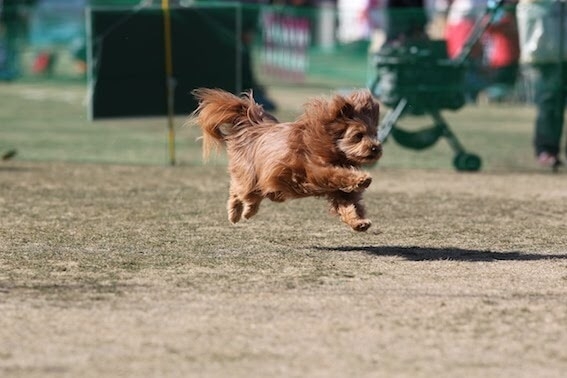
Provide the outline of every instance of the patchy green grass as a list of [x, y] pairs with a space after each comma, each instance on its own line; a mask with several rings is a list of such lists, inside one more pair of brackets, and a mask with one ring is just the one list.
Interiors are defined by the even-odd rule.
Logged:
[[[21, 160], [160, 165], [168, 164], [167, 121], [165, 117], [109, 120], [91, 122], [87, 119], [86, 100], [86, 88], [79, 84], [0, 84], [0, 129], [2, 133], [0, 149], [17, 148]], [[482, 156], [484, 169], [502, 171], [533, 170], [534, 166], [531, 144], [533, 108], [525, 105], [479, 105], [466, 107], [454, 112], [444, 112], [447, 121], [466, 149]], [[420, 151], [414, 151], [399, 146], [393, 141], [388, 141], [380, 166], [401, 168], [452, 169], [453, 152], [442, 137], [433, 147]], [[301, 111], [302, 104], [312, 97], [332, 94], [330, 89], [274, 87], [269, 90], [280, 106], [277, 116], [284, 121], [293, 120]], [[187, 116], [177, 116], [174, 121], [176, 136], [176, 161], [182, 165], [201, 165], [201, 155], [198, 129], [187, 125]], [[410, 117], [400, 120], [400, 127], [410, 130], [430, 126], [433, 121], [427, 117]], [[221, 155], [220, 160], [212, 160], [213, 164], [225, 164]]]

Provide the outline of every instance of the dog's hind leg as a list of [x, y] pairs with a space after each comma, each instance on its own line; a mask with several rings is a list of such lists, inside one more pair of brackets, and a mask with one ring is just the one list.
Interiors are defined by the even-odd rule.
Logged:
[[231, 192], [229, 198], [227, 205], [228, 217], [230, 222], [234, 224], [238, 222], [241, 218], [244, 208], [244, 204], [241, 200], [236, 193]]
[[354, 230], [360, 232], [365, 231], [373, 224], [370, 220], [365, 218], [365, 209], [361, 202], [361, 196], [357, 193], [348, 194], [343, 192], [340, 192], [333, 196], [329, 196], [329, 200], [331, 205], [331, 211], [339, 215], [342, 221], [348, 225]]
[[244, 202], [244, 211], [243, 215], [245, 219], [248, 219], [255, 215], [258, 211], [260, 206], [260, 204], [263, 198], [262, 196], [256, 193], [250, 193], [245, 197]]

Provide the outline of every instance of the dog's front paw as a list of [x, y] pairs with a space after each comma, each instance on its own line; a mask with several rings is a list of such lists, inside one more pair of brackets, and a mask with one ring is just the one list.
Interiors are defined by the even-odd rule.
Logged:
[[368, 230], [372, 224], [372, 223], [370, 220], [366, 219], [361, 219], [351, 224], [352, 229], [355, 231], [359, 232], [363, 232]]
[[370, 176], [366, 175], [366, 177], [360, 180], [355, 189], [355, 191], [362, 191], [369, 187], [372, 181], [372, 179]]
[[341, 191], [349, 193], [352, 192], [359, 192], [363, 191], [370, 186], [372, 180], [371, 176], [367, 175], [368, 174], [363, 174], [355, 180], [355, 182], [351, 185], [340, 189]]

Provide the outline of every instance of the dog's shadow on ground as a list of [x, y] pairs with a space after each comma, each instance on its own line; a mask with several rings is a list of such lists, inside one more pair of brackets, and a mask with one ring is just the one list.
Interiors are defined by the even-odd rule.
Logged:
[[336, 247], [316, 247], [316, 249], [323, 250], [341, 252], [364, 252], [371, 255], [378, 256], [395, 256], [404, 258], [411, 261], [435, 261], [439, 260], [481, 262], [504, 260], [511, 261], [531, 261], [538, 260], [567, 259], [567, 254], [547, 254], [516, 252], [499, 252], [487, 250], [481, 250], [454, 248], [436, 248], [412, 246], [340, 246]]

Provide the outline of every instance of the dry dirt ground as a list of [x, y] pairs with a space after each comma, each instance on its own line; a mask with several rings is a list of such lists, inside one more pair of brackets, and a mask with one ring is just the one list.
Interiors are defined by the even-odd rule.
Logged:
[[374, 226], [366, 233], [355, 233], [328, 214], [323, 200], [309, 199], [281, 204], [264, 203], [256, 218], [234, 226], [228, 223], [225, 212], [228, 179], [223, 164], [205, 166], [152, 167], [15, 161], [0, 165], [0, 377], [530, 377], [567, 377], [567, 234], [565, 230], [567, 199], [564, 173], [530, 172], [461, 174], [450, 170], [419, 170], [376, 167], [371, 170], [375, 180], [364, 197]]

